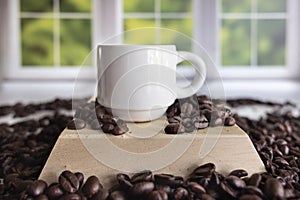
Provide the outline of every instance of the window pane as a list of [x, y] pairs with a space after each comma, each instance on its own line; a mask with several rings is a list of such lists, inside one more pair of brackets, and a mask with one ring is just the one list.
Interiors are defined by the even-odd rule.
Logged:
[[125, 0], [123, 1], [124, 7], [124, 11], [127, 12], [154, 12], [154, 0]]
[[285, 65], [285, 49], [286, 35], [285, 20], [259, 20], [258, 23], [258, 65]]
[[192, 1], [190, 0], [161, 0], [161, 12], [191, 12], [192, 8]]
[[60, 0], [60, 11], [63, 12], [90, 12], [91, 10], [91, 0]]
[[257, 4], [258, 12], [286, 12], [286, 0], [259, 0], [261, 1], [257, 1]]
[[53, 19], [21, 19], [21, 37], [22, 65], [53, 65], [54, 61], [53, 60]]
[[168, 31], [162, 31], [161, 34], [161, 42], [164, 44], [175, 44], [179, 50], [184, 50], [191, 51], [191, 40], [182, 38], [178, 38], [182, 33], [188, 36], [188, 37], [192, 37], [193, 23], [192, 19], [162, 19], [161, 22], [161, 27], [163, 28], [172, 29]]
[[223, 25], [222, 26], [221, 34], [222, 52], [222, 65], [250, 65], [251, 56], [250, 53], [251, 53], [250, 46], [250, 20], [227, 19], [222, 21]]
[[124, 39], [124, 43], [133, 44], [155, 44], [156, 38], [156, 33], [153, 29], [147, 30], [147, 27], [155, 27], [155, 23], [154, 19], [127, 19], [125, 20], [124, 21], [124, 30], [126, 31], [132, 29], [141, 28], [145, 28], [146, 29], [137, 31], [129, 32], [125, 32]]
[[51, 12], [53, 9], [53, 1], [51, 0], [20, 0], [20, 7], [21, 11], [29, 12], [33, 11], [34, 12], [41, 12], [46, 11]]
[[[222, 12], [225, 13], [240, 13], [251, 12], [251, 0], [221, 0], [222, 2]], [[262, 0], [258, 0], [260, 1]]]
[[91, 47], [91, 21], [87, 19], [62, 19], [60, 22], [60, 34], [61, 50], [60, 48], [61, 65], [65, 66], [68, 65], [68, 66], [73, 65], [80, 66], [83, 62], [86, 56], [90, 53]]

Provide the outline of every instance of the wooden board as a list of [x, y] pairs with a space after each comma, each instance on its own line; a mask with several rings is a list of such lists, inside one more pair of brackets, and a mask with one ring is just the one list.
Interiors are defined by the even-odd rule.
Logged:
[[106, 187], [110, 187], [115, 181], [115, 174], [122, 172], [136, 172], [147, 169], [154, 171], [154, 173], [170, 173], [187, 177], [196, 166], [209, 162], [215, 163], [218, 171], [226, 174], [235, 169], [241, 168], [247, 170], [249, 174], [265, 171], [264, 166], [247, 134], [237, 126], [209, 128], [188, 133], [176, 135], [168, 135], [164, 133], [163, 129], [166, 123], [165, 117], [149, 123], [138, 123], [140, 124], [129, 123], [130, 132], [120, 136], [114, 136], [98, 131], [92, 130], [87, 128], [79, 131], [65, 129], [60, 136], [51, 153], [41, 173], [40, 178], [50, 183], [56, 181], [59, 174], [64, 170], [79, 171], [83, 172], [86, 176], [97, 175]]

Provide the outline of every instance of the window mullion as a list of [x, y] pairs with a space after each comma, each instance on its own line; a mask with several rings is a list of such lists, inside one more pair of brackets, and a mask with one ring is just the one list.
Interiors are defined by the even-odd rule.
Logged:
[[253, 67], [257, 66], [257, 41], [258, 43], [257, 36], [257, 16], [256, 18], [257, 12], [257, 0], [252, 0], [251, 15], [251, 25], [250, 29], [251, 29], [250, 33], [251, 37], [250, 36], [251, 43], [250, 48], [251, 46], [251, 54], [250, 59], [251, 57], [251, 64], [250, 62], [251, 67]]
[[55, 67], [59, 67], [60, 65], [60, 9], [59, 0], [54, 0], [53, 3], [53, 13], [54, 19], [53, 17], [54, 23], [54, 30], [53, 34], [54, 48], [54, 65]]

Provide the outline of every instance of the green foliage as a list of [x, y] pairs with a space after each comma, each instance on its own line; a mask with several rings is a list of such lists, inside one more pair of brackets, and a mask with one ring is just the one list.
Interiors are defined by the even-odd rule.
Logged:
[[285, 63], [285, 42], [286, 44], [285, 37], [285, 21], [283, 20], [259, 20], [258, 23], [258, 65], [284, 65]]
[[127, 12], [154, 12], [154, 0], [123, 0], [124, 11]]
[[54, 64], [53, 55], [53, 19], [22, 19], [21, 24], [22, 34], [21, 32], [22, 48], [22, 61], [23, 65], [43, 65], [48, 66]]
[[288, 0], [258, 0], [257, 2], [257, 6], [258, 12], [286, 12], [286, 1]]
[[53, 9], [53, 0], [20, 0], [20, 7], [21, 11], [30, 12], [46, 12], [44, 11], [51, 12]]
[[192, 0], [161, 0], [161, 12], [191, 12], [192, 8]]
[[251, 56], [250, 51], [250, 20], [241, 20], [231, 19], [227, 19], [222, 21], [221, 41], [222, 49], [222, 65], [250, 65], [250, 60]]
[[90, 12], [91, 10], [91, 0], [60, 0], [60, 11], [63, 12]]
[[[222, 2], [221, 6], [223, 14], [224, 13], [236, 13], [251, 12], [251, 0], [221, 0]], [[262, 0], [258, 0], [260, 1]]]
[[62, 66], [70, 66], [72, 65], [76, 66], [80, 66], [86, 57], [89, 53], [91, 49], [91, 24], [90, 20], [84, 19], [62, 19], [60, 22], [60, 34], [61, 32], [60, 39], [61, 47], [60, 51], [61, 63]]

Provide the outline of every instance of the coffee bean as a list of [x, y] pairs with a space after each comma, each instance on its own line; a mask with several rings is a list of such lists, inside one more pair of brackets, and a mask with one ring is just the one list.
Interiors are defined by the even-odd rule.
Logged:
[[180, 124], [176, 123], [171, 123], [173, 124], [168, 124], [165, 128], [165, 130], [164, 128], [165, 133], [170, 134], [176, 134], [184, 132], [184, 129]]
[[231, 175], [239, 177], [239, 178], [244, 177], [248, 175], [247, 171], [246, 171], [243, 169], [238, 169], [231, 171], [229, 174], [230, 177]]
[[173, 199], [176, 200], [183, 200], [188, 198], [188, 192], [185, 188], [181, 187], [180, 187], [176, 189], [175, 190], [173, 194]]
[[78, 194], [65, 194], [67, 195], [63, 195], [63, 196], [58, 199], [60, 200], [81, 200], [81, 196]]
[[173, 184], [175, 180], [175, 176], [170, 174], [155, 174], [154, 177], [155, 183], [161, 185], [171, 185]]
[[238, 191], [234, 189], [226, 183], [221, 182], [220, 186], [223, 191], [230, 196], [234, 198], [237, 198], [238, 194]]
[[51, 185], [47, 188], [46, 193], [49, 199], [57, 199], [63, 195], [64, 193], [62, 189], [60, 188], [59, 184], [53, 184]]
[[165, 192], [169, 195], [170, 194], [172, 190], [170, 186], [169, 185], [165, 185], [157, 184], [156, 182], [155, 186], [155, 190], [159, 190], [158, 191], [160, 190]]
[[241, 189], [245, 187], [246, 185], [246, 184], [243, 180], [238, 177], [234, 176], [229, 176], [225, 178], [225, 181], [233, 188], [237, 189]]
[[104, 188], [101, 189], [97, 192], [99, 193], [97, 193], [90, 199], [93, 200], [106, 200], [108, 198], [109, 194], [108, 190]]
[[41, 180], [37, 180], [33, 182], [32, 182], [27, 189], [27, 193], [32, 196], [35, 197], [36, 197], [44, 193], [44, 192], [47, 187], [47, 183], [45, 181]]
[[206, 191], [202, 186], [197, 183], [193, 182], [191, 182], [187, 184], [187, 186], [190, 190], [196, 194], [196, 195], [201, 196], [201, 194], [207, 193], [206, 192]]
[[106, 123], [108, 124], [102, 124], [104, 125], [100, 128], [102, 129], [104, 133], [113, 133], [115, 126], [112, 124]]
[[79, 182], [79, 187], [81, 187], [83, 183], [84, 179], [84, 177], [83, 173], [79, 172], [77, 172], [73, 174], [77, 177], [77, 178]]
[[238, 199], [243, 200], [261, 200], [263, 199], [259, 197], [259, 196], [251, 194], [246, 194], [244, 195], [243, 195]]
[[154, 188], [154, 183], [152, 182], [139, 182], [135, 184], [134, 184], [130, 191], [131, 195], [136, 197], [140, 197], [146, 195], [151, 192]]
[[205, 116], [201, 114], [199, 118], [195, 121], [194, 120], [194, 124], [195, 128], [199, 129], [203, 129], [208, 127], [209, 123]]
[[235, 125], [236, 122], [234, 118], [230, 116], [228, 117], [226, 117], [224, 123], [225, 126], [231, 126]]
[[193, 109], [194, 109], [192, 104], [191, 104], [187, 102], [186, 102], [182, 104], [181, 107], [181, 111], [184, 116], [191, 116]]
[[247, 185], [251, 185], [257, 187], [258, 187], [260, 183], [262, 178], [260, 174], [256, 173], [254, 173], [254, 175], [253, 173], [249, 179], [248, 178]]
[[99, 119], [103, 118], [106, 113], [105, 108], [99, 105], [98, 104], [95, 108], [95, 111], [97, 118], [101, 118]]
[[88, 177], [88, 178], [84, 184], [82, 188], [82, 192], [89, 198], [90, 198], [94, 195], [99, 192], [99, 190], [103, 188], [103, 187], [100, 183], [99, 179], [95, 176], [92, 176]]
[[147, 199], [150, 200], [168, 200], [168, 194], [165, 192], [160, 190], [158, 191], [154, 191], [150, 192]]
[[48, 200], [48, 197], [44, 194], [41, 195], [36, 197], [35, 200]]
[[147, 170], [137, 173], [135, 173], [131, 178], [131, 182], [134, 183], [142, 182], [147, 181], [152, 181], [153, 177], [153, 175], [151, 171]]
[[71, 193], [75, 193], [79, 188], [80, 183], [79, 182], [78, 177], [77, 179], [76, 175], [71, 172], [67, 170], [65, 171], [63, 171], [59, 177], [59, 182], [62, 188], [63, 189], [67, 192]]
[[266, 180], [264, 188], [264, 191], [266, 195], [269, 199], [277, 199], [284, 198], [284, 189], [282, 185], [277, 179], [273, 178], [270, 178]]
[[73, 130], [79, 130], [85, 128], [86, 124], [85, 121], [76, 118], [72, 120], [67, 124], [67, 128]]
[[113, 191], [109, 196], [109, 199], [112, 200], [125, 200], [127, 199], [126, 195], [124, 191], [120, 191], [116, 190], [117, 191]]
[[127, 129], [121, 128], [117, 126], [115, 126], [112, 132], [114, 136], [115, 135], [120, 135], [124, 134], [129, 130]]
[[203, 165], [202, 165], [196, 168], [193, 172], [195, 175], [200, 176], [208, 177], [212, 175], [212, 174], [215, 170], [216, 167], [215, 166], [213, 163], [208, 163]]

